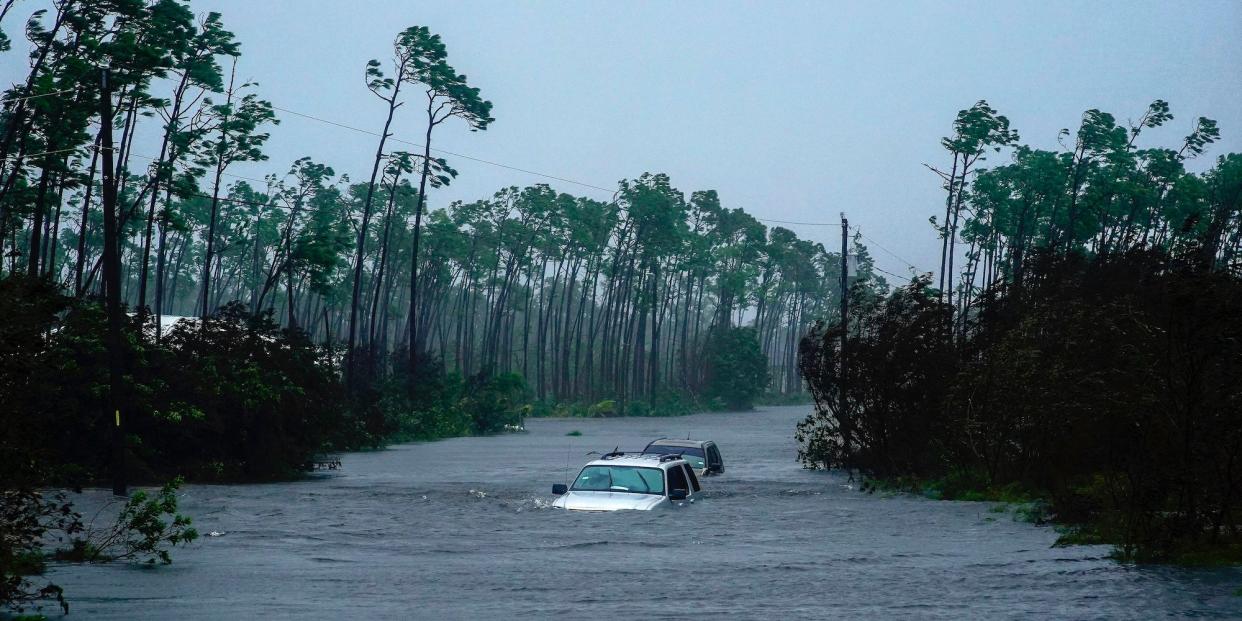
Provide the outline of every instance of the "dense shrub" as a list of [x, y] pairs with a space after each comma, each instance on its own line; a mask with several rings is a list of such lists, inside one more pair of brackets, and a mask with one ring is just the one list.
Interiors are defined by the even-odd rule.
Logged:
[[755, 399], [765, 391], [769, 382], [768, 361], [760, 346], [757, 331], [752, 327], [718, 327], [709, 334], [705, 347], [706, 383], [704, 397], [709, 400], [717, 400], [728, 409], [747, 410], [752, 408]]
[[[261, 479], [292, 476], [317, 451], [356, 444], [357, 426], [344, 401], [335, 372], [322, 353], [298, 331], [281, 331], [268, 314], [250, 315], [240, 305], [230, 305], [202, 323], [181, 323], [157, 341], [153, 328], [143, 330], [137, 318], [129, 317], [123, 327], [125, 391], [120, 400], [131, 472], [139, 482], [162, 480], [181, 474], [198, 479]], [[6, 482], [14, 483], [24, 463], [31, 470], [26, 479], [47, 483], [80, 484], [102, 479], [110, 462], [108, 435], [114, 419], [105, 406], [108, 382], [104, 314], [97, 303], [66, 298], [54, 287], [12, 276], [0, 282], [0, 311], [13, 320], [0, 323], [0, 399], [5, 405], [6, 421], [0, 428], [0, 457], [15, 467], [6, 471]]]
[[1022, 284], [986, 293], [963, 336], [951, 340], [943, 327], [950, 313], [921, 282], [896, 292], [882, 304], [858, 312], [846, 349], [848, 376], [845, 412], [838, 407], [839, 332], [823, 326], [803, 340], [801, 365], [817, 401], [817, 412], [798, 427], [802, 458], [807, 465], [852, 468], [872, 477], [947, 481], [948, 496], [966, 497], [965, 481], [978, 490], [1025, 489], [1047, 498], [1057, 519], [1075, 525], [1074, 539], [1113, 542], [1126, 558], [1164, 560], [1203, 555], [1203, 549], [1238, 550], [1237, 502], [1242, 483], [1242, 383], [1242, 278], [1198, 265], [1192, 248], [1178, 257], [1148, 250], [1090, 260], [1077, 255], [1034, 259]]
[[842, 410], [841, 385], [840, 327], [818, 323], [800, 345], [800, 368], [819, 407], [814, 414], [798, 426], [796, 437], [803, 447], [801, 453], [804, 462], [812, 466], [853, 469], [889, 476], [908, 476], [936, 469], [941, 436], [946, 429], [941, 411], [928, 405], [941, 403], [953, 370], [953, 355], [944, 328], [949, 318], [947, 306], [939, 304], [924, 280], [915, 280], [910, 286], [896, 290], [882, 304], [856, 305], [846, 359], [846, 398]]
[[151, 458], [161, 470], [176, 466], [203, 477], [214, 464], [224, 463], [227, 476], [262, 478], [289, 476], [299, 470], [314, 454], [329, 447], [351, 444], [354, 420], [348, 413], [336, 372], [319, 349], [299, 330], [281, 330], [269, 312], [251, 316], [241, 304], [228, 305], [201, 323], [179, 323], [164, 340], [162, 381], [167, 384], [166, 396], [145, 421], [149, 437], [160, 439], [160, 447], [152, 451]]
[[519, 375], [509, 373], [490, 377], [479, 376], [471, 379], [463, 393], [458, 407], [470, 417], [473, 433], [485, 434], [503, 431], [506, 425], [519, 425], [524, 395], [527, 390], [525, 382]]

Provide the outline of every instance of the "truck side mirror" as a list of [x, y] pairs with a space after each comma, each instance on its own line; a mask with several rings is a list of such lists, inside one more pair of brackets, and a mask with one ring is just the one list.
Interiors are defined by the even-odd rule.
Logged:
[[552, 493], [555, 495], [561, 495], [566, 494], [568, 490], [567, 485], [563, 484], [554, 484], [552, 487]]
[[672, 489], [669, 493], [669, 499], [673, 501], [678, 501], [685, 500], [688, 496], [688, 491], [684, 489]]

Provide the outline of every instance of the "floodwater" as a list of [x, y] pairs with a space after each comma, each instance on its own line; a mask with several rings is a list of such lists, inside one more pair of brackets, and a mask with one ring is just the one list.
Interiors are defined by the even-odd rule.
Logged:
[[[1050, 548], [1057, 533], [990, 510], [993, 504], [862, 494], [843, 475], [802, 470], [796, 462], [792, 428], [811, 408], [797, 405], [746, 413], [704, 414], [678, 418], [529, 420], [527, 433], [396, 446], [384, 451], [345, 455], [343, 470], [305, 481], [279, 484], [187, 487], [180, 502], [204, 537], [187, 548], [173, 551], [173, 565], [148, 568], [133, 565], [61, 566], [50, 572], [71, 600], [71, 616], [115, 619], [628, 618], [727, 615], [731, 618], [971, 618], [1146, 619], [1167, 617], [1242, 618], [1242, 570], [1125, 566], [1107, 559], [1107, 547]], [[727, 465], [725, 475], [703, 480], [707, 497], [687, 507], [661, 511], [582, 515], [549, 508], [551, 485], [575, 475], [590, 450], [641, 449], [650, 438], [690, 436], [717, 440]], [[85, 509], [105, 498], [104, 492], [90, 492], [78, 500]]]

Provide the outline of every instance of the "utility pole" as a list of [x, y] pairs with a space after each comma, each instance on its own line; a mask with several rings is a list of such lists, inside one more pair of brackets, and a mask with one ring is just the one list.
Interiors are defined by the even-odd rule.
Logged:
[[848, 336], [848, 312], [849, 308], [848, 267], [848, 221], [842, 211], [841, 216], [841, 233], [840, 298], [841, 328], [842, 332], [840, 349], [839, 410], [838, 416], [844, 417], [847, 405], [846, 393], [847, 381], [847, 368], [846, 355]]
[[120, 408], [121, 398], [122, 355], [121, 346], [120, 268], [116, 206], [117, 194], [113, 160], [113, 149], [111, 91], [109, 67], [103, 67], [101, 71], [101, 115], [100, 146], [102, 158], [102, 191], [104, 238], [103, 265], [103, 278], [108, 326], [107, 343], [110, 383], [108, 405], [113, 414], [112, 448], [113, 493], [118, 496], [127, 496], [125, 465], [125, 437]]

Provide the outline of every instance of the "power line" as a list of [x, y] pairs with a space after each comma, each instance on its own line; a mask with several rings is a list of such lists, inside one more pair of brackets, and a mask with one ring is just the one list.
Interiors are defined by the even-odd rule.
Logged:
[[[527, 169], [433, 147], [428, 150], [493, 166], [572, 184], [609, 193], [614, 193], [614, 191], [595, 184], [583, 182], [568, 178]], [[382, 137], [379, 133], [312, 115], [273, 105], [273, 109], [359, 133], [375, 137]], [[841, 226], [838, 223], [804, 222], [755, 217], [756, 220], [783, 224], [814, 226]], [[427, 148], [424, 144], [406, 140], [390, 135], [388, 139], [392, 141], [420, 148]]]
[[[271, 201], [266, 203], [218, 196], [213, 198], [221, 202], [263, 207], [272, 206]], [[909, 263], [879, 244], [872, 238], [862, 233], [859, 229], [855, 228], [858, 235], [872, 242], [872, 244], [905, 264], [912, 269], [918, 271], [917, 266]], [[814, 226], [841, 226], [840, 223], [822, 223], [796, 222], [759, 218], [755, 219], [781, 223]], [[904, 279], [910, 275], [899, 275], [878, 267], [873, 264], [870, 268], [895, 278]], [[260, 180], [248, 177], [226, 173], [221, 173], [225, 175], [266, 184], [266, 180]], [[194, 197], [212, 199], [213, 196], [202, 193], [188, 193], [181, 196], [186, 197]], [[144, 159], [155, 161], [152, 157], [139, 154], [130, 154]]]
[[898, 279], [904, 279], [912, 277], [907, 275], [904, 276], [893, 273], [878, 267], [873, 264], [871, 267], [872, 270], [878, 271]]
[[918, 271], [919, 268], [890, 250], [881, 245], [872, 238], [867, 235], [862, 233], [861, 230], [856, 229], [859, 235], [871, 242], [876, 247], [900, 261], [912, 269]]
[[[222, 172], [221, 175], [258, 183], [265, 184], [269, 181], [265, 179], [258, 179], [226, 172]], [[129, 154], [149, 161], [156, 162], [157, 158], [134, 153]], [[176, 163], [184, 163], [184, 161], [180, 161]]]
[[46, 155], [50, 155], [74, 151], [84, 148], [90, 150], [94, 148], [93, 146], [88, 146], [86, 147], [76, 147], [30, 154], [22, 154], [24, 153], [12, 154], [15, 159], [19, 158], [24, 159], [33, 158]]
[[[600, 186], [567, 178], [522, 168], [437, 148], [431, 147], [429, 150], [506, 169], [573, 184], [605, 192], [611, 193], [614, 191]], [[274, 109], [306, 118], [375, 137], [381, 137], [381, 134], [303, 113], [272, 105]], [[423, 144], [391, 136], [387, 139], [419, 148], [428, 148]]]
[[13, 97], [4, 99], [0, 99], [0, 103], [5, 103], [38, 98], [71, 92], [75, 91], [77, 89], [64, 89], [62, 90], [34, 95], [30, 95], [19, 97]]
[[[594, 184], [484, 159], [431, 146], [428, 150], [501, 168], [585, 187], [603, 192], [615, 194], [613, 190]], [[362, 134], [381, 138], [379, 133], [282, 107], [272, 105], [273, 109]], [[751, 216], [757, 221], [793, 225], [838, 227], [841, 223], [793, 221]], [[411, 141], [390, 135], [388, 139], [395, 142], [421, 148], [427, 148], [424, 144]], [[221, 173], [225, 176], [262, 183], [267, 181], [230, 173]], [[41, 97], [73, 91], [73, 88], [39, 95], [31, 96], [25, 98]], [[158, 159], [137, 154], [132, 155], [154, 162]], [[0, 102], [14, 101], [22, 98], [7, 99]], [[49, 153], [43, 153], [30, 156], [45, 155]]]
[[[24, 159], [30, 159], [41, 156], [77, 151], [84, 148], [88, 152], [97, 148], [93, 145], [85, 145], [85, 146], [28, 154], [14, 154], [13, 157], [19, 156]], [[253, 178], [226, 172], [221, 175], [259, 183], [267, 183], [267, 180]], [[135, 153], [130, 153], [129, 155], [153, 162], [158, 161], [158, 158]]]
[[[235, 199], [217, 196], [219, 197], [214, 197], [214, 200], [225, 202], [255, 206], [265, 207], [274, 206], [273, 202], [265, 202], [250, 201], [239, 199]], [[188, 193], [181, 195], [185, 197], [196, 197], [200, 198], [213, 199], [212, 195], [200, 193]]]
[[[428, 150], [464, 159], [514, 171], [572, 184], [608, 193], [615, 194], [613, 190], [594, 184], [506, 164], [434, 147]], [[379, 133], [282, 107], [272, 105], [273, 109], [304, 118], [370, 136], [381, 137]], [[759, 221], [781, 224], [811, 226], [840, 226], [840, 223], [790, 221], [768, 218], [754, 217]], [[421, 148], [427, 148], [424, 144], [411, 141], [390, 135], [388, 139], [395, 142]], [[266, 181], [229, 173], [221, 173], [226, 176], [262, 183]], [[73, 91], [73, 88], [59, 91], [27, 97], [27, 98], [40, 97]], [[156, 162], [156, 158], [134, 154], [132, 155]], [[23, 98], [0, 101], [14, 101]]]
[[827, 226], [838, 227], [842, 225], [839, 223], [828, 223], [810, 222], [788, 221], [774, 219], [754, 217], [756, 220], [784, 224], [814, 226]]

